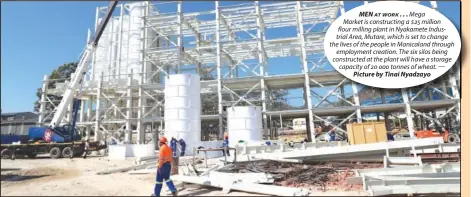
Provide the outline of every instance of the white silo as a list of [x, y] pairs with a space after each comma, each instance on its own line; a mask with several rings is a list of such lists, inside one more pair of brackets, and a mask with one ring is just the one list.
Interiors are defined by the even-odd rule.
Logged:
[[130, 76], [126, 75], [128, 74], [128, 55], [129, 47], [128, 49], [129, 43], [129, 36], [131, 35], [129, 31], [130, 27], [129, 21], [130, 23], [129, 16], [125, 14], [122, 18], [123, 22], [121, 32], [121, 38], [119, 38], [121, 45], [117, 47], [119, 47], [119, 52], [118, 56], [121, 60], [119, 65], [118, 72], [119, 77], [123, 79], [126, 79]]
[[262, 140], [262, 117], [261, 108], [257, 106], [237, 106], [233, 107], [227, 108], [228, 130], [229, 146], [234, 147], [241, 140], [249, 143], [258, 141]]
[[[103, 80], [106, 81], [115, 78], [117, 67], [117, 61], [119, 57], [117, 53], [118, 45], [119, 23], [119, 19], [115, 17], [110, 19], [105, 28], [102, 36], [99, 41], [95, 56], [94, 63], [95, 61], [94, 70], [94, 74], [95, 80], [99, 80], [100, 73], [103, 73]], [[99, 18], [97, 23], [101, 23], [102, 19], [103, 18]]]
[[165, 108], [164, 112], [165, 128], [165, 136], [170, 141], [173, 136], [178, 140], [182, 139], [187, 143], [186, 153], [191, 154], [193, 147], [198, 147], [201, 143], [201, 111], [200, 88], [200, 79], [199, 75], [191, 74], [177, 74], [175, 75], [171, 75], [166, 79], [165, 86]]
[[[110, 40], [108, 36], [110, 29], [110, 25], [108, 24], [105, 28], [103, 32], [103, 34], [99, 41], [97, 45], [97, 49], [96, 49], [93, 68], [94, 72], [94, 79], [98, 81], [100, 80], [100, 74], [103, 73], [103, 78], [106, 82], [108, 80], [109, 72], [108, 65], [107, 67], [109, 60], [109, 56]], [[98, 20], [98, 24], [100, 24], [103, 18], [99, 18]]]
[[139, 79], [140, 75], [142, 71], [141, 69], [143, 65], [140, 61], [142, 55], [141, 50], [142, 50], [141, 46], [141, 42], [143, 27], [143, 16], [145, 7], [144, 2], [135, 3], [129, 4], [129, 21], [128, 48], [129, 46], [128, 53], [128, 66], [127, 73], [130, 74], [132, 69], [134, 71], [131, 73], [138, 73], [133, 75], [133, 79]]
[[116, 17], [111, 19], [109, 25], [111, 25], [109, 39], [113, 42], [110, 42], [110, 47], [111, 51], [110, 56], [110, 77], [114, 79], [118, 77], [117, 74], [118, 74], [117, 70], [119, 69], [118, 66], [119, 57], [118, 55], [119, 39], [118, 41], [119, 35], [119, 18], [116, 18]]

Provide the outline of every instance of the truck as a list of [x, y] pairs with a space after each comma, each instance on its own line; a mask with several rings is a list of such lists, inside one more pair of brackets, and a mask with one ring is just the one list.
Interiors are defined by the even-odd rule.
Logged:
[[[72, 125], [68, 124], [59, 127], [52, 128], [44, 127], [31, 127], [28, 132], [28, 136], [2, 136], [1, 153], [1, 159], [14, 159], [17, 157], [27, 156], [29, 158], [34, 158], [39, 154], [45, 154], [49, 153], [50, 157], [54, 159], [62, 158], [67, 158], [79, 156], [84, 153], [85, 142], [82, 138], [81, 131], [77, 128], [72, 129]], [[88, 151], [99, 151], [107, 148], [106, 143], [100, 142], [89, 142], [89, 146]], [[71, 131], [76, 132], [72, 135]]]
[[[77, 91], [80, 98], [82, 91], [82, 83], [91, 63], [92, 57], [97, 48], [98, 43], [108, 22], [112, 16], [113, 12], [117, 5], [118, 1], [110, 1], [107, 12], [98, 26], [93, 39], [91, 39], [80, 56], [76, 70], [72, 75], [71, 79], [62, 95], [62, 98], [49, 125], [47, 126], [33, 127], [29, 129], [27, 141], [21, 140], [15, 143], [1, 144], [1, 157], [10, 158], [15, 159], [16, 155], [25, 155], [32, 158], [41, 153], [49, 153], [51, 158], [71, 157], [83, 154], [85, 142], [81, 140], [80, 130], [76, 128], [76, 122], [80, 100], [74, 98]], [[73, 104], [73, 116], [71, 124], [63, 124], [62, 120], [70, 104]], [[99, 150], [106, 148], [106, 143], [94, 142], [89, 142], [89, 151]]]

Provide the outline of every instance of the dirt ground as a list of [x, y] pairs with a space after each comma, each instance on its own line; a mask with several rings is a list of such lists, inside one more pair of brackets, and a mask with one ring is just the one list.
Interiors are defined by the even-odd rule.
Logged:
[[[104, 157], [90, 157], [86, 159], [79, 158], [69, 159], [58, 159], [54, 160], [46, 157], [39, 157], [34, 159], [1, 160], [1, 195], [16, 196], [49, 196], [53, 195], [62, 196], [83, 196], [87, 195], [100, 196], [108, 196], [112, 195], [125, 196], [150, 196], [153, 192], [155, 181], [155, 174], [133, 175], [126, 173], [117, 173], [106, 175], [96, 175], [96, 173], [105, 170], [134, 165], [134, 161], [130, 159], [122, 161], [110, 160]], [[183, 188], [176, 183], [179, 190], [179, 195], [192, 196], [222, 195], [231, 196], [257, 196], [257, 194], [252, 194], [241, 192], [232, 191], [228, 194], [221, 193], [221, 189], [211, 188], [200, 188], [194, 185]], [[358, 192], [317, 192], [313, 191], [312, 195], [334, 196], [341, 195], [365, 195], [364, 193]], [[168, 195], [168, 189], [164, 185], [162, 195]]]

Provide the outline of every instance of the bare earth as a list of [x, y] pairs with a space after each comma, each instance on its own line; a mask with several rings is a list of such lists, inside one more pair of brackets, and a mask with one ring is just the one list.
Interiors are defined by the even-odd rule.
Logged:
[[[117, 173], [106, 175], [96, 175], [96, 173], [101, 171], [134, 165], [134, 160], [126, 160], [122, 161], [110, 160], [104, 157], [92, 157], [85, 159], [80, 158], [68, 159], [52, 159], [45, 157], [39, 157], [34, 159], [1, 160], [1, 195], [12, 196], [49, 196], [53, 195], [62, 196], [82, 196], [86, 195], [101, 196], [119, 195], [120, 196], [150, 196], [153, 192], [155, 181], [155, 174], [133, 175], [126, 173]], [[231, 196], [257, 196], [257, 194], [252, 194], [241, 192], [232, 191], [228, 194], [221, 193], [221, 189], [213, 188], [199, 188], [195, 185], [182, 188], [177, 182], [177, 187], [179, 191], [179, 195], [192, 196], [220, 195]], [[334, 195], [365, 195], [364, 193], [348, 192], [314, 192], [310, 195], [336, 196]], [[168, 195], [168, 189], [164, 185], [162, 195]]]

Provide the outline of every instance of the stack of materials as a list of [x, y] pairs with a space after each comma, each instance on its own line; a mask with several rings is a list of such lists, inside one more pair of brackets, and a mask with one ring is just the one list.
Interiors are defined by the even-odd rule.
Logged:
[[108, 146], [108, 157], [109, 159], [118, 160], [123, 160], [130, 157], [150, 157], [154, 155], [155, 155], [155, 144], [151, 143], [147, 144], [124, 144], [112, 145]]
[[347, 124], [348, 140], [351, 145], [360, 144], [375, 143], [380, 142], [384, 142], [388, 141], [387, 138], [387, 134], [385, 124], [384, 122], [367, 122], [363, 123], [355, 123]]
[[271, 175], [264, 173], [232, 173], [218, 172], [214, 169], [198, 176], [180, 175], [172, 176], [172, 180], [180, 182], [214, 187], [221, 188], [224, 193], [228, 193], [232, 190], [242, 191], [246, 192], [279, 196], [306, 196], [309, 194], [308, 190], [300, 188], [294, 188], [281, 186], [271, 185], [266, 184], [271, 184], [275, 181]]
[[422, 166], [408, 166], [389, 168], [366, 169], [356, 170], [355, 177], [351, 177], [346, 180], [351, 184], [362, 184], [365, 190], [372, 196], [411, 194], [447, 194], [451, 193], [460, 194], [460, 163], [443, 163], [441, 164], [426, 164]]
[[[259, 159], [277, 160], [290, 159], [308, 161], [352, 161], [365, 158], [368, 157], [368, 159], [382, 161], [384, 156], [384, 155], [395, 154], [401, 151], [405, 151], [413, 149], [420, 149], [434, 147], [444, 143], [441, 137], [432, 138], [415, 139], [396, 141], [363, 144], [344, 146], [331, 147], [317, 148], [309, 148], [305, 150], [301, 150], [289, 152], [283, 152], [255, 155]], [[240, 158], [244, 160], [244, 157]]]

